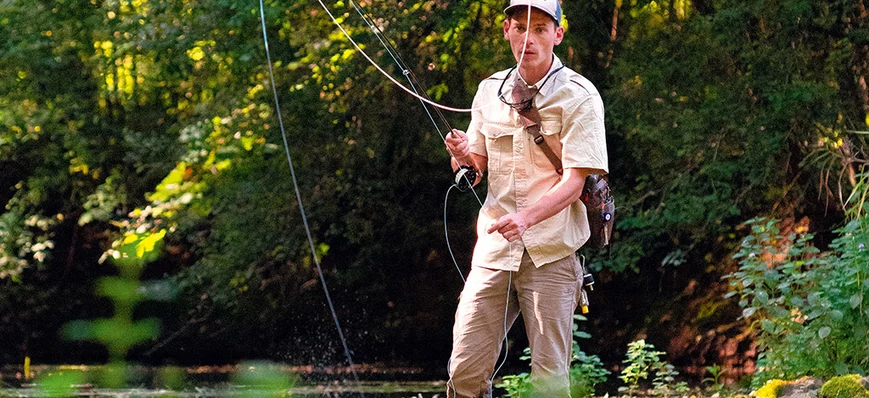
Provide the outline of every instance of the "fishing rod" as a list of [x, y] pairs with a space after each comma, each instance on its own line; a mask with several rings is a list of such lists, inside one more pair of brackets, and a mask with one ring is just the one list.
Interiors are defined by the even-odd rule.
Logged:
[[[428, 94], [427, 89], [418, 79], [409, 66], [402, 58], [399, 52], [380, 28], [373, 21], [359, 4], [353, 0], [349, 0], [350, 3], [385, 49], [408, 81], [413, 92], [420, 101], [422, 106], [442, 140], [446, 143], [446, 136], [440, 129], [429, 108], [429, 104], [433, 102]], [[454, 179], [453, 184], [461, 193], [471, 190], [482, 208], [482, 202], [473, 187], [479, 173], [473, 166], [458, 165]], [[452, 134], [453, 128], [438, 106], [433, 106], [434, 110], [441, 121], [446, 126], [447, 134]], [[452, 158], [456, 158], [448, 146], [447, 150]], [[422, 95], [418, 89], [422, 89]]]

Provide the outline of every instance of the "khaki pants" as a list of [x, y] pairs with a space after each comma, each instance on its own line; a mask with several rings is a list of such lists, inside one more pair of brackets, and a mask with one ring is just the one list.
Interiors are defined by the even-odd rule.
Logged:
[[578, 259], [573, 255], [538, 268], [534, 266], [526, 251], [517, 272], [513, 272], [476, 267], [471, 270], [461, 296], [455, 319], [453, 349], [449, 365], [450, 379], [447, 388], [447, 397], [471, 398], [492, 397], [492, 378], [504, 338], [505, 329], [509, 330], [521, 310], [532, 353], [531, 366], [531, 378], [537, 396], [554, 398], [569, 397], [569, 363], [571, 358], [573, 313], [578, 303], [582, 280], [582, 270]]

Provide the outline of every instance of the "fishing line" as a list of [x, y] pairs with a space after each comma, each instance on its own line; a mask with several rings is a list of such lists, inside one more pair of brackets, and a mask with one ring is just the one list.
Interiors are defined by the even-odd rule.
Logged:
[[[458, 109], [441, 106], [427, 98], [420, 95], [417, 86], [424, 87], [418, 80], [408, 65], [401, 57], [398, 51], [386, 37], [385, 33], [363, 12], [362, 6], [357, 4], [354, 0], [349, 0], [350, 3], [378, 40], [409, 82], [411, 90], [409, 90], [394, 79], [369, 57], [351, 37], [331, 13], [322, 1], [317, 0], [333, 21], [352, 44], [373, 66], [391, 81], [419, 100], [429, 118], [442, 140], [446, 141], [445, 135], [441, 131], [427, 105], [433, 105], [442, 123], [446, 126], [448, 131], [452, 131], [450, 124], [441, 111], [441, 107], [446, 110], [461, 111]], [[490, 383], [494, 379], [506, 362], [509, 354], [508, 325], [509, 298], [512, 285], [512, 271], [510, 271], [507, 290], [503, 324], [504, 328], [504, 357], [490, 378]], [[450, 185], [445, 195], [444, 204], [444, 229], [445, 239], [450, 256], [463, 282], [466, 284], [466, 280], [452, 250], [449, 238], [447, 222], [447, 210], [449, 194], [456, 185]], [[528, 6], [523, 45], [518, 64], [513, 68], [520, 69], [527, 47], [528, 39], [530, 32], [531, 5]], [[477, 201], [482, 208], [483, 204], [473, 187], [473, 182], [469, 181], [467, 176], [463, 176], [468, 183]], [[448, 383], [456, 390], [451, 377]], [[451, 157], [455, 158], [451, 150], [447, 147]], [[468, 111], [486, 108], [472, 108]], [[448, 363], [448, 375], [450, 365], [451, 359]], [[512, 241], [510, 245], [512, 253]]]
[[[421, 101], [426, 112], [442, 139], [446, 140], [426, 104], [433, 106], [441, 120], [451, 133], [452, 129], [440, 109], [456, 112], [471, 112], [483, 109], [487, 106], [472, 108], [458, 108], [441, 105], [419, 94], [416, 86], [421, 85], [412, 72], [401, 59], [397, 51], [384, 36], [382, 31], [373, 22], [368, 19], [357, 4], [352, 0], [350, 2], [366, 23], [405, 75], [411, 87], [410, 89], [399, 82], [390, 75], [367, 55], [337, 20], [322, 0], [317, 0], [326, 13], [359, 53], [382, 74], [393, 83], [409, 94]], [[305, 229], [307, 238], [332, 316], [339, 334], [350, 369], [357, 384], [360, 383], [351, 355], [326, 284], [325, 280], [314, 245], [301, 197], [289, 149], [288, 141], [283, 123], [270, 54], [266, 29], [263, 0], [259, 0], [262, 27], [270, 77], [277, 115], [294, 187]], [[507, 315], [509, 307], [509, 297], [512, 281], [512, 270], [507, 291], [507, 303], [505, 307], [504, 328], [505, 354], [504, 359], [493, 374], [492, 381], [506, 361], [508, 351], [507, 326]], [[527, 14], [527, 20], [524, 41], [517, 68], [521, 66], [527, 47], [530, 26], [531, 8], [529, 3]], [[449, 194], [453, 186], [451, 185], [446, 194], [444, 218], [448, 249], [464, 283], [465, 279], [457, 262], [449, 244], [446, 222], [446, 206]], [[473, 194], [482, 208], [483, 203], [472, 188]], [[453, 154], [447, 149], [453, 158]], [[473, 187], [472, 181], [469, 186]]]
[[[324, 4], [322, 0], [317, 0], [320, 5], [324, 10], [333, 22], [345, 36], [358, 52], [373, 66], [382, 74], [394, 84], [409, 94], [428, 104], [441, 109], [454, 112], [461, 112], [466, 113], [481, 110], [491, 105], [473, 108], [458, 108], [442, 105], [435, 102], [416, 93], [399, 82], [394, 78], [372, 59], [355, 41], [331, 12], [328, 7]], [[529, 3], [528, 10], [528, 21], [526, 25], [526, 32], [522, 51], [520, 56], [519, 63], [521, 65], [527, 45], [529, 33], [528, 29], [530, 24], [531, 7]]]
[[[423, 89], [423, 93], [425, 93], [425, 86], [419, 82], [415, 75], [407, 63], [403, 60], [398, 51], [391, 43], [380, 28], [367, 16], [362, 7], [352, 0], [349, 2], [368, 26], [401, 71], [408, 81], [413, 91], [414, 96], [419, 99], [422, 106], [440, 137], [442, 141], [446, 144], [446, 138], [434, 118], [422, 96], [424, 95], [428, 98], [427, 94], [419, 94], [417, 86]], [[435, 111], [444, 125], [446, 126], [448, 133], [452, 131], [452, 127], [439, 108], [435, 107]], [[470, 181], [467, 176], [463, 176], [481, 208], [483, 204], [473, 187], [473, 181]], [[446, 148], [452, 158], [456, 158], [448, 146]], [[455, 267], [459, 268], [457, 262]], [[461, 280], [465, 281], [463, 275]]]
[[[348, 345], [339, 321], [335, 307], [331, 298], [314, 244], [301, 196], [289, 148], [288, 140], [283, 121], [274, 75], [268, 42], [267, 32], [265, 20], [263, 0], [259, 0], [260, 12], [263, 34], [264, 44], [266, 52], [269, 74], [275, 103], [276, 113], [287, 158], [297, 201], [298, 203], [307, 239], [312, 255], [327, 301], [333, 319], [340, 338], [349, 367], [357, 386], [361, 385]], [[359, 396], [363, 396], [363, 392], [359, 392]]]
[[462, 280], [463, 284], [466, 283], [466, 280], [461, 269], [458, 264], [451, 247], [448, 233], [447, 222], [447, 205], [450, 192], [456, 185], [450, 185], [445, 196], [444, 203], [444, 216], [443, 220], [444, 224], [444, 230], [445, 238], [448, 250], [454, 264]]
[[[418, 85], [426, 91], [424, 86], [420, 83], [407, 63], [403, 60], [398, 51], [386, 37], [384, 32], [363, 12], [362, 6], [357, 4], [354, 0], [349, 0], [351, 4], [363, 20], [369, 27], [396, 64], [400, 68], [410, 84], [415, 94], [420, 95], [415, 85]], [[452, 127], [439, 108], [435, 107], [435, 111], [444, 125], [445, 125], [448, 131], [452, 131]], [[421, 101], [423, 107], [443, 140], [444, 138], [425, 102]]]
[[[505, 364], [509, 353], [509, 342], [507, 338], [508, 330], [508, 326], [507, 322], [512, 284], [512, 277], [513, 271], [509, 271], [509, 275], [506, 299], [505, 306], [505, 315], [503, 324], [504, 332], [504, 337], [503, 339], [505, 343], [504, 356], [500, 364], [495, 371], [490, 379], [490, 382], [493, 382], [497, 374]], [[512, 251], [512, 241], [511, 243], [511, 253]]]
[[[495, 370], [490, 378], [490, 382], [492, 382], [505, 364], [509, 355], [508, 324], [509, 307], [510, 295], [512, 287], [512, 277], [513, 271], [509, 271], [509, 276], [506, 297], [505, 309], [503, 322], [504, 336], [503, 340], [504, 342], [503, 349], [499, 349], [499, 358], [502, 350], [504, 355], [500, 363]], [[451, 247], [448, 233], [447, 222], [447, 206], [449, 195], [455, 185], [450, 185], [446, 193], [444, 201], [444, 218], [443, 216], [445, 238], [447, 245], [448, 251], [457, 270], [463, 282], [466, 283], [466, 279], [461, 271]], [[450, 378], [447, 382], [448, 386], [452, 386], [453, 391], [455, 391], [455, 386], [452, 380], [451, 369], [451, 363], [452, 357], [447, 362], [447, 372]], [[509, 251], [512, 258], [513, 248], [513, 243], [509, 241]]]

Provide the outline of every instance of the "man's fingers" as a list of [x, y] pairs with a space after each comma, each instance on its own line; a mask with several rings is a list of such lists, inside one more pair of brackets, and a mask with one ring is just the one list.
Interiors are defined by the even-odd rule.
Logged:
[[487, 233], [491, 234], [496, 231], [501, 234], [504, 238], [510, 242], [514, 242], [520, 239], [524, 230], [517, 221], [515, 218], [510, 215], [506, 215], [493, 222], [487, 229]]
[[488, 233], [492, 233], [496, 231], [501, 234], [506, 238], [508, 234], [511, 234], [511, 231], [517, 230], [510, 217], [506, 216], [500, 218], [492, 224], [490, 226], [487, 230]]
[[520, 235], [517, 230], [513, 230], [511, 229], [505, 232], [501, 232], [503, 237], [509, 242], [514, 242], [520, 239]]
[[496, 231], [500, 232], [498, 233], [504, 233], [500, 230], [507, 225], [507, 221], [502, 217], [490, 225], [486, 232], [490, 234]]
[[467, 137], [461, 131], [453, 129], [452, 132], [454, 133], [447, 136], [445, 140], [448, 148], [453, 155], [465, 156], [468, 151]]

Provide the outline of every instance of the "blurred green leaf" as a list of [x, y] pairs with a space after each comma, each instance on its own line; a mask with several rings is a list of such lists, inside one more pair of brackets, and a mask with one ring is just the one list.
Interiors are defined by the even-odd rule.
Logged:
[[78, 385], [84, 384], [85, 378], [84, 372], [79, 371], [59, 370], [40, 377], [35, 383], [41, 395], [41, 396], [62, 398], [77, 395], [78, 389]]

